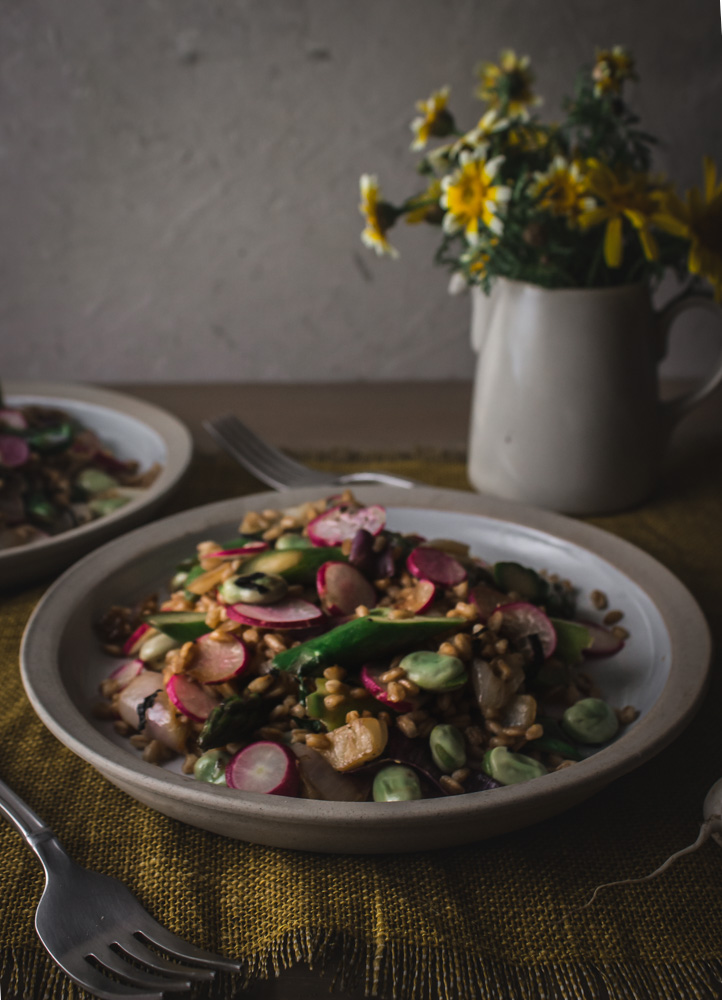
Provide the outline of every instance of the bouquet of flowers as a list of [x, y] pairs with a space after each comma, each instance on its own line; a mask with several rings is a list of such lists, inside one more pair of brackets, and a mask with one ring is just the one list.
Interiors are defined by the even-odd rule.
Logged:
[[[504, 50], [498, 64], [486, 63], [480, 66], [477, 95], [487, 106], [473, 129], [461, 132], [448, 105], [448, 86], [417, 103], [419, 114], [412, 123], [412, 150], [426, 151], [417, 168], [427, 185], [397, 206], [382, 198], [376, 176], [362, 175], [360, 210], [366, 221], [361, 240], [379, 254], [398, 255], [387, 234], [402, 216], [410, 224], [429, 223], [440, 228], [441, 240], [435, 259], [471, 284], [480, 284], [487, 293], [494, 277], [501, 276], [550, 288], [601, 287], [658, 280], [668, 267], [695, 284], [706, 278], [718, 299], [722, 299], [722, 180], [718, 180], [715, 163], [705, 156], [703, 189], [693, 188], [681, 197], [670, 181], [650, 169], [655, 138], [638, 128], [638, 120], [624, 99], [624, 83], [636, 77], [632, 56], [620, 46], [598, 52], [593, 67], [580, 72], [573, 97], [564, 101], [564, 118], [558, 125], [540, 121], [528, 58]], [[430, 140], [441, 141], [427, 152]]]

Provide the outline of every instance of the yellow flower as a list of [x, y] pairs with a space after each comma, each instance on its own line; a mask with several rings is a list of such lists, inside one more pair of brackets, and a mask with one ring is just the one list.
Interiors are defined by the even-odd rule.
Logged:
[[477, 148], [493, 135], [507, 128], [509, 124], [508, 119], [500, 117], [497, 108], [491, 108], [480, 118], [476, 126], [461, 137], [449, 148], [452, 156], [457, 155], [464, 149], [473, 149]]
[[454, 119], [446, 107], [450, 88], [446, 86], [440, 90], [433, 92], [429, 100], [417, 102], [416, 107], [421, 114], [411, 122], [410, 127], [416, 137], [411, 145], [411, 150], [420, 150], [424, 148], [431, 137], [443, 137], [448, 135], [454, 130]]
[[506, 113], [513, 117], [527, 117], [529, 107], [540, 103], [541, 99], [535, 95], [532, 88], [533, 76], [529, 69], [530, 61], [528, 55], [520, 58], [511, 50], [505, 50], [501, 52], [499, 65], [492, 63], [483, 63], [479, 69], [480, 82], [476, 95], [489, 102], [492, 107], [499, 107]]
[[595, 82], [594, 91], [596, 97], [608, 94], [618, 95], [621, 91], [622, 85], [627, 79], [635, 79], [634, 62], [630, 54], [622, 46], [616, 46], [610, 50], [597, 50], [595, 66], [592, 71], [592, 77]]
[[493, 237], [482, 244], [476, 245], [471, 247], [460, 256], [460, 262], [466, 269], [470, 277], [480, 282], [486, 277], [491, 254], [491, 250], [499, 241]]
[[443, 179], [441, 205], [446, 211], [443, 222], [444, 230], [451, 234], [464, 230], [468, 240], [473, 243], [478, 237], [480, 223], [498, 235], [503, 231], [503, 223], [497, 212], [509, 201], [511, 189], [495, 182], [504, 157], [496, 157], [487, 161], [482, 158], [486, 150], [482, 148], [477, 154], [462, 153], [459, 158], [460, 166], [454, 174]]
[[580, 215], [584, 212], [591, 212], [596, 206], [595, 200], [586, 193], [586, 181], [580, 170], [580, 165], [576, 162], [569, 163], [564, 157], [556, 156], [546, 172], [537, 172], [530, 190], [531, 195], [538, 199], [538, 207], [554, 215], [566, 217], [569, 226], [574, 227], [578, 222]]
[[370, 248], [375, 250], [378, 255], [398, 256], [398, 252], [388, 241], [385, 234], [395, 221], [396, 215], [396, 210], [386, 202], [380, 200], [380, 191], [376, 175], [363, 174], [360, 180], [361, 203], [358, 209], [365, 218], [366, 226], [361, 235], [362, 242]]
[[434, 179], [423, 193], [411, 198], [406, 204], [409, 209], [406, 215], [406, 221], [410, 224], [415, 224], [426, 221], [433, 222], [440, 222], [443, 214], [439, 204], [442, 192], [441, 180]]
[[604, 258], [608, 267], [615, 268], [621, 266], [623, 254], [623, 219], [628, 219], [637, 231], [645, 256], [649, 260], [657, 259], [659, 254], [657, 245], [651, 231], [652, 218], [658, 208], [648, 174], [630, 172], [619, 177], [607, 165], [593, 159], [587, 161], [586, 181], [588, 191], [601, 203], [595, 208], [583, 211], [578, 218], [579, 225], [586, 229], [606, 222], [604, 245]]
[[711, 158], [705, 157], [703, 161], [704, 177], [704, 191], [694, 187], [687, 192], [685, 201], [681, 200], [677, 194], [671, 190], [660, 193], [657, 198], [661, 210], [653, 219], [660, 228], [690, 241], [688, 264], [689, 272], [705, 278], [711, 283], [717, 301], [722, 301], [722, 179], [717, 181], [717, 169]]

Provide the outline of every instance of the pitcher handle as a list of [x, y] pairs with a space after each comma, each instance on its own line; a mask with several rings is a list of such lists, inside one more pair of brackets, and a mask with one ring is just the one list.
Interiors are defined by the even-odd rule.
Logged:
[[[722, 350], [717, 364], [710, 375], [697, 387], [678, 397], [662, 404], [663, 410], [666, 414], [670, 424], [675, 424], [715, 390], [722, 381]], [[701, 295], [693, 295], [672, 302], [661, 311], [658, 316], [661, 343], [665, 346], [672, 325], [679, 315], [687, 309], [701, 308], [713, 313], [718, 321], [718, 331], [722, 337], [722, 308], [711, 299]]]

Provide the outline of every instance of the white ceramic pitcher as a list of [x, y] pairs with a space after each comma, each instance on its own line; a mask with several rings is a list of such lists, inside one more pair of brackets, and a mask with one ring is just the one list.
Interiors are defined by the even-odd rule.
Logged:
[[479, 355], [472, 407], [468, 467], [470, 481], [480, 491], [568, 513], [603, 513], [630, 507], [646, 498], [654, 486], [668, 439], [675, 423], [722, 382], [722, 356], [716, 369], [697, 390], [668, 403], [659, 400], [657, 365], [665, 354], [670, 326], [682, 311], [693, 308], [710, 309], [722, 321], [722, 311], [709, 298], [689, 296], [656, 313], [645, 285], [635, 285], [604, 289], [550, 289], [500, 278], [488, 300], [478, 288], [473, 289], [472, 342]]

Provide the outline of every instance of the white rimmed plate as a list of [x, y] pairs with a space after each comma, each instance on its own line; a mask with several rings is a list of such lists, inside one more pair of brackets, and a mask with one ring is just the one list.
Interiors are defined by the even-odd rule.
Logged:
[[615, 706], [634, 705], [642, 714], [617, 741], [570, 768], [523, 784], [483, 792], [407, 803], [334, 803], [243, 793], [194, 781], [172, 766], [164, 768], [145, 763], [129, 743], [91, 715], [99, 685], [113, 665], [101, 652], [92, 625], [111, 604], [130, 603], [162, 587], [175, 566], [200, 540], [233, 536], [245, 511], [291, 505], [323, 495], [319, 488], [260, 494], [194, 509], [149, 525], [103, 547], [68, 570], [45, 595], [28, 624], [21, 653], [22, 674], [28, 697], [39, 716], [58, 739], [133, 797], [166, 815], [219, 834], [269, 845], [316, 851], [369, 853], [437, 848], [489, 837], [542, 820], [576, 804], [655, 755], [688, 724], [702, 698], [709, 666], [710, 640], [705, 620], [693, 597], [669, 571], [635, 547], [599, 529], [551, 513], [469, 493], [428, 488], [405, 490], [371, 486], [354, 490], [360, 501], [385, 504], [390, 528], [467, 541], [475, 554], [492, 561], [504, 558], [558, 573], [580, 587], [580, 617], [597, 618], [587, 597], [594, 588], [607, 592], [611, 607], [623, 609], [631, 637], [621, 653], [591, 667], [605, 695]]
[[5, 406], [39, 405], [59, 408], [77, 419], [83, 426], [92, 430], [120, 459], [137, 461], [142, 472], [157, 462], [163, 469], [152, 485], [141, 495], [113, 513], [58, 535], [26, 545], [0, 551], [0, 589], [14, 589], [55, 575], [81, 556], [113, 537], [148, 520], [178, 485], [191, 460], [192, 446], [191, 435], [181, 422], [162, 409], [127, 395], [90, 386], [40, 382], [3, 382]]

